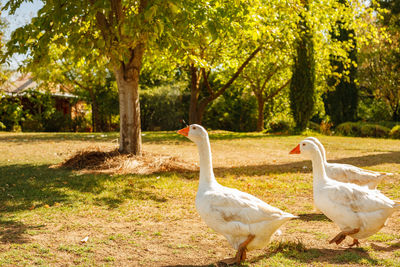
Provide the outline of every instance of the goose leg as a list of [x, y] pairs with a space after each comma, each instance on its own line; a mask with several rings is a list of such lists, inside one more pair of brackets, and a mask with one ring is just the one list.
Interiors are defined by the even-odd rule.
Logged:
[[240, 244], [236, 254], [235, 257], [222, 260], [221, 262], [226, 264], [228, 265], [237, 264], [239, 265], [242, 260], [243, 262], [246, 258], [246, 252], [247, 246], [255, 237], [255, 235], [249, 235], [247, 239], [242, 243]]
[[329, 241], [329, 245], [330, 244], [335, 242], [337, 245], [341, 243], [346, 237], [348, 235], [354, 234], [359, 232], [359, 230], [361, 229], [357, 228], [349, 231], [343, 231], [336, 235], [333, 239]]
[[351, 244], [349, 244], [349, 246], [350, 248], [354, 246], [355, 244], [358, 248], [360, 244], [358, 240], [359, 239], [353, 239], [353, 243]]

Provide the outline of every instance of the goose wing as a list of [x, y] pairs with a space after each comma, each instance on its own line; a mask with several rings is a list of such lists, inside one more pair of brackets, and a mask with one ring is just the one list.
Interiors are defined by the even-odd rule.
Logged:
[[327, 189], [327, 193], [329, 197], [330, 201], [336, 205], [349, 207], [355, 212], [373, 212], [379, 210], [387, 209], [391, 209], [395, 206], [395, 202], [390, 199], [377, 190], [371, 190], [365, 187], [358, 186], [354, 184], [346, 183], [335, 183], [334, 185], [330, 185]]
[[251, 224], [263, 221], [269, 221], [278, 220], [283, 218], [296, 217], [268, 204], [261, 200], [247, 193], [234, 189], [228, 188], [224, 188], [224, 190], [218, 191], [214, 191], [208, 196], [210, 200], [210, 209], [218, 213], [226, 222], [235, 221], [245, 224]]

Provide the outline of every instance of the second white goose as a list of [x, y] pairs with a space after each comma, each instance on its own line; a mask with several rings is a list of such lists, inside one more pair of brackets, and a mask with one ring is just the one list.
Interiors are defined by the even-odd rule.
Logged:
[[347, 182], [357, 184], [363, 186], [368, 186], [369, 189], [375, 189], [382, 179], [393, 174], [389, 173], [378, 172], [364, 169], [348, 164], [332, 163], [327, 162], [326, 157], [326, 152], [324, 147], [318, 139], [314, 137], [308, 137], [304, 140], [309, 140], [317, 145], [321, 153], [323, 163], [328, 177], [335, 180], [343, 182]]
[[339, 244], [345, 239], [347, 235], [353, 237], [353, 243], [349, 246], [359, 245], [358, 239], [365, 238], [374, 234], [380, 230], [385, 224], [389, 216], [396, 210], [400, 209], [400, 202], [396, 202], [388, 198], [377, 190], [371, 190], [366, 187], [361, 186], [351, 183], [344, 183], [329, 178], [326, 174], [321, 153], [316, 144], [308, 140], [303, 140], [300, 144], [293, 149], [289, 154], [303, 154], [307, 157], [312, 160], [313, 174], [313, 191], [314, 205], [330, 219], [338, 225], [341, 230], [329, 243], [334, 243]]

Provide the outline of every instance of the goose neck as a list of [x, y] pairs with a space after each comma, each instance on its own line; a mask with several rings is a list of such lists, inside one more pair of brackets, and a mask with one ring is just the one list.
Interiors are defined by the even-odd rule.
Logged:
[[326, 156], [326, 152], [323, 145], [321, 143], [320, 150], [322, 158], [323, 164], [326, 164], [327, 162]]
[[313, 182], [314, 186], [316, 186], [327, 182], [327, 178], [328, 179], [326, 175], [325, 168], [322, 156], [320, 151], [315, 151], [312, 156], [313, 177]]
[[206, 139], [201, 141], [198, 145], [199, 154], [200, 168], [200, 182], [199, 180], [200, 185], [209, 185], [216, 181], [215, 180], [215, 179], [213, 171], [212, 160], [211, 149], [210, 144], [208, 138]]

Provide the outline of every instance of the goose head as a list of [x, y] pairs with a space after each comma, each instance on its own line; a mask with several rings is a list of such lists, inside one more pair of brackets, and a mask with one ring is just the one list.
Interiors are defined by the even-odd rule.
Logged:
[[308, 158], [312, 158], [319, 153], [319, 149], [317, 145], [313, 142], [309, 140], [305, 139], [299, 143], [296, 147], [289, 152], [289, 154], [301, 154]]
[[189, 138], [192, 141], [196, 143], [199, 143], [207, 139], [208, 138], [208, 134], [206, 130], [201, 126], [197, 124], [192, 124], [187, 127], [177, 131], [177, 133], [178, 133]]
[[319, 140], [317, 138], [313, 137], [308, 137], [303, 140], [308, 140], [313, 142], [314, 143], [318, 145], [319, 144], [321, 144]]
[[321, 153], [321, 157], [322, 156], [324, 161], [326, 161], [326, 155], [325, 155], [326, 153], [323, 145], [322, 144], [317, 138], [313, 137], [308, 137], [303, 140], [308, 140], [313, 142], [313, 143], [317, 145]]

